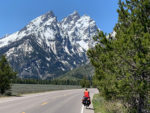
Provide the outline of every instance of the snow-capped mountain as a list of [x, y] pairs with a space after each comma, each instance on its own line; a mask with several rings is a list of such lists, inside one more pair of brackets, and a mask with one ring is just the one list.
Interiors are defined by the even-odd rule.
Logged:
[[29, 23], [29, 24], [19, 31], [0, 39], [0, 55], [5, 54], [9, 61], [12, 67], [17, 71], [19, 76], [25, 78], [40, 78], [44, 79], [58, 76], [62, 74], [67, 71], [72, 69], [87, 62], [86, 51], [93, 45], [93, 41], [92, 38], [97, 32], [97, 27], [95, 21], [93, 20], [88, 16], [87, 15], [81, 16], [76, 11], [71, 14], [65, 18], [61, 21], [58, 21], [57, 18], [52, 11], [49, 12], [36, 18]]

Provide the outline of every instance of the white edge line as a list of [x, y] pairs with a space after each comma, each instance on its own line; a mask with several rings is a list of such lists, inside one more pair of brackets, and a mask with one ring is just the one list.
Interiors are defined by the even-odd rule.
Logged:
[[82, 104], [81, 113], [83, 113], [84, 107]]

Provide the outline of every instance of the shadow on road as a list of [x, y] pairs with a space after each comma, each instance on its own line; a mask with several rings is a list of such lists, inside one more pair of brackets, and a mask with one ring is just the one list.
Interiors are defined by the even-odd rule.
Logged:
[[94, 110], [94, 108], [93, 108], [87, 108], [85, 109]]

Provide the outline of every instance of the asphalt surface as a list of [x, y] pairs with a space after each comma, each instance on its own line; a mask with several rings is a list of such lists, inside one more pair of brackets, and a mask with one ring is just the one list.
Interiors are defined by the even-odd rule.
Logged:
[[[44, 93], [34, 94], [24, 95], [20, 97], [2, 98], [0, 98], [0, 113], [94, 113], [94, 110], [92, 104], [90, 105], [88, 109], [87, 109], [83, 106], [81, 102], [83, 95], [84, 89], [76, 89], [72, 90], [67, 90], [48, 92]], [[89, 89], [90, 93], [91, 98], [92, 97], [94, 93], [98, 93], [96, 89]]]

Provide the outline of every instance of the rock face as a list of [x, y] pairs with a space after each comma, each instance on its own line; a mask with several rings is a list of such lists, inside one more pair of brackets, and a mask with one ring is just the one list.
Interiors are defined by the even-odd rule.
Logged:
[[92, 36], [93, 37], [97, 32], [97, 27], [95, 21], [93, 21], [89, 16], [83, 15], [85, 16], [80, 16], [76, 11], [71, 14], [65, 18], [61, 21], [58, 21], [56, 17], [52, 11], [49, 12], [39, 17], [38, 17], [30, 22], [29, 24], [19, 31], [16, 32], [8, 36], [4, 37], [0, 39], [0, 55], [5, 54], [14, 70], [17, 71], [19, 76], [23, 78], [39, 78], [44, 79], [54, 77], [56, 77], [74, 68], [87, 62], [86, 52], [90, 46], [91, 48], [93, 44]]

